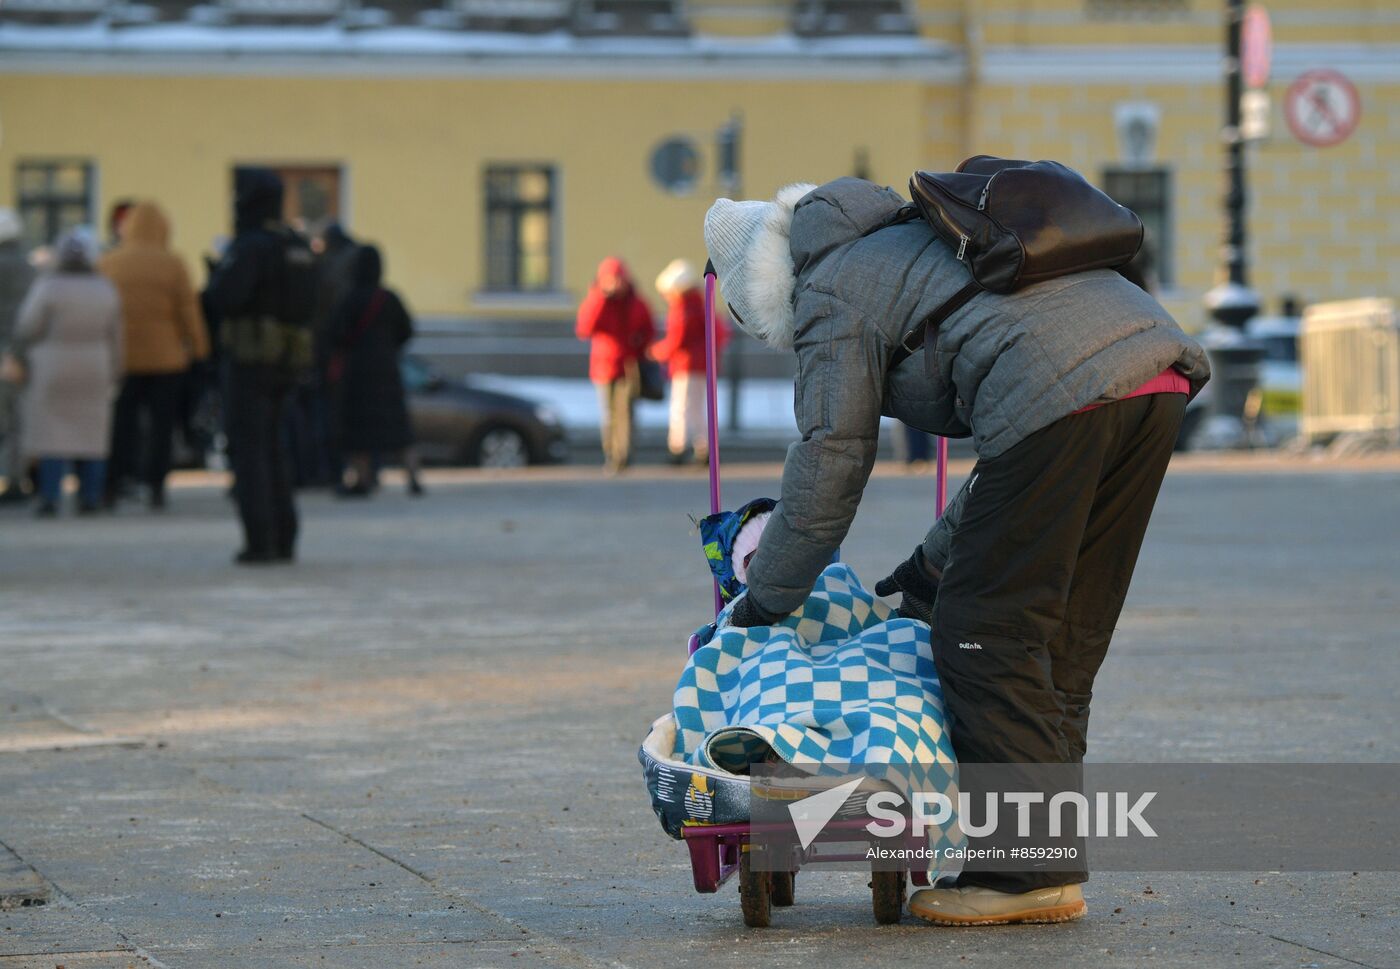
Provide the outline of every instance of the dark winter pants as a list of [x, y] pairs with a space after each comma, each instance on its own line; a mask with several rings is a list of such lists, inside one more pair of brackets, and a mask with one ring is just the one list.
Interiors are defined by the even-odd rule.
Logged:
[[76, 470], [79, 480], [79, 499], [81, 507], [94, 510], [100, 506], [105, 475], [106, 461], [99, 459], [81, 459], [71, 462], [63, 458], [41, 458], [38, 463], [38, 493], [45, 502], [55, 505], [61, 500], [63, 481], [71, 464]]
[[225, 421], [235, 479], [235, 495], [245, 535], [245, 550], [256, 556], [290, 556], [294, 551], [298, 525], [290, 472], [281, 434], [283, 414], [291, 389], [288, 382], [263, 368], [229, 365], [225, 378]]
[[293, 480], [296, 487], [318, 487], [340, 484], [343, 471], [343, 461], [339, 453], [337, 428], [328, 391], [320, 384], [308, 384], [299, 387], [292, 395], [286, 418], [293, 457]]
[[[123, 382], [113, 410], [112, 440], [108, 469], [108, 491], [114, 493], [125, 478], [136, 477], [157, 495], [163, 492], [171, 461], [173, 435], [186, 375], [182, 373], [128, 375]], [[143, 414], [147, 422], [147, 434], [144, 441], [141, 431]]]
[[[960, 763], [1033, 764], [1077, 764], [1084, 757], [1092, 686], [1112, 636], [1185, 409], [1185, 394], [1160, 394], [1121, 401], [1060, 420], [993, 459], [978, 461], [971, 490], [954, 533], [935, 608], [933, 649], [943, 691], [953, 744]], [[1015, 892], [1087, 880], [1087, 866], [1076, 869], [963, 873], [962, 883]]]

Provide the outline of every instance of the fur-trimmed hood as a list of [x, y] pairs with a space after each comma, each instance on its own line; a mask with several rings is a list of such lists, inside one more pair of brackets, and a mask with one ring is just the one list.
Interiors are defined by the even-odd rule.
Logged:
[[908, 203], [898, 192], [859, 178], [843, 177], [815, 188], [803, 199], [792, 220], [790, 248], [796, 274], [802, 276], [833, 250], [863, 237], [885, 224]]
[[772, 202], [717, 200], [706, 215], [704, 231], [707, 248], [737, 325], [772, 348], [785, 349], [793, 345], [794, 327], [793, 295], [796, 276], [790, 238], [794, 212], [799, 202], [817, 186], [800, 182], [781, 189]]

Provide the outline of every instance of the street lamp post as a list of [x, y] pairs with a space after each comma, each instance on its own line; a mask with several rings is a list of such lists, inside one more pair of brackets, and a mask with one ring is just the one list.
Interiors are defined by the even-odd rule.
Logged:
[[1211, 417], [1222, 443], [1244, 443], [1243, 417], [1248, 399], [1257, 384], [1257, 366], [1263, 350], [1243, 332], [1246, 324], [1260, 310], [1259, 297], [1248, 284], [1247, 238], [1247, 206], [1245, 140], [1241, 127], [1241, 100], [1244, 88], [1241, 59], [1241, 38], [1245, 7], [1244, 0], [1226, 0], [1226, 123], [1221, 135], [1225, 149], [1225, 231], [1220, 253], [1225, 280], [1206, 293], [1204, 303], [1216, 324], [1207, 332], [1203, 341], [1212, 362], [1213, 378]]

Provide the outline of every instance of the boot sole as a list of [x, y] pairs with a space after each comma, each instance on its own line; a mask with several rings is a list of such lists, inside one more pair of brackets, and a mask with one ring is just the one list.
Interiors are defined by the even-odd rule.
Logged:
[[943, 926], [983, 926], [1017, 924], [1050, 924], [1074, 921], [1086, 916], [1088, 906], [1082, 901], [1065, 905], [1053, 906], [994, 916], [957, 916], [939, 912], [924, 913], [911, 907], [910, 914], [930, 923]]

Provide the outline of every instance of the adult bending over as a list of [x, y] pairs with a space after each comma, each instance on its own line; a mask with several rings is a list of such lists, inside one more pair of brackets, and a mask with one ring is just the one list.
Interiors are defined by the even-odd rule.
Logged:
[[[791, 348], [798, 356], [795, 408], [802, 439], [788, 450], [779, 503], [749, 569], [748, 593], [735, 608], [736, 625], [768, 624], [802, 604], [850, 527], [875, 460], [882, 414], [939, 436], [973, 438], [978, 465], [943, 517], [876, 592], [903, 594], [901, 613], [928, 621], [954, 747], [961, 763], [1074, 764], [1083, 759], [1092, 683], [1107, 650], [1188, 399], [1210, 376], [1205, 355], [1154, 299], [1109, 269], [1044, 281], [1010, 294], [980, 293], [946, 320], [920, 351], [891, 368], [898, 341], [969, 281], [969, 271], [923, 221], [888, 224], [906, 201], [896, 193], [855, 178], [785, 188], [773, 202], [717, 201], [706, 217], [705, 240], [736, 323], [775, 348]], [[912, 913], [945, 924], [1066, 920], [1084, 914], [1080, 871], [963, 872], [956, 887], [924, 889], [910, 901]]]

